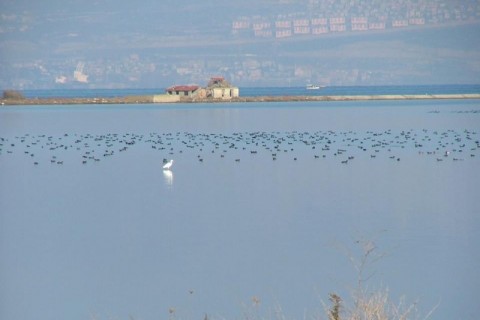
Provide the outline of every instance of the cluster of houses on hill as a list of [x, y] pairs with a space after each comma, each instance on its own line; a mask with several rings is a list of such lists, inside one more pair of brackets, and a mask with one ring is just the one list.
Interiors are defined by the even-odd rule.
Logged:
[[231, 85], [229, 82], [222, 77], [212, 77], [206, 87], [201, 87], [197, 85], [175, 85], [166, 89], [166, 94], [160, 95], [154, 97], [154, 102], [174, 102], [179, 101], [182, 99], [208, 99], [231, 100], [231, 99], [239, 96], [239, 88]]

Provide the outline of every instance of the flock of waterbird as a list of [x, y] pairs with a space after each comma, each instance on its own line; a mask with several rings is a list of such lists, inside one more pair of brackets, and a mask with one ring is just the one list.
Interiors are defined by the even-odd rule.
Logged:
[[[366, 157], [371, 159], [385, 157], [399, 162], [405, 153], [429, 156], [437, 161], [459, 161], [475, 157], [480, 147], [478, 133], [473, 130], [447, 130], [443, 131], [422, 129], [395, 131], [391, 130], [358, 132], [354, 131], [315, 131], [238, 132], [229, 134], [213, 133], [191, 133], [187, 132], [136, 134], [130, 133], [89, 134], [35, 135], [29, 134], [11, 137], [0, 137], [0, 158], [20, 152], [30, 159], [33, 165], [48, 163], [61, 166], [65, 161], [72, 161], [78, 154], [78, 163], [85, 165], [97, 163], [139, 147], [154, 151], [153, 155], [163, 159], [162, 166], [164, 170], [172, 170], [173, 159], [180, 154], [193, 156], [200, 163], [215, 157], [241, 162], [242, 157], [261, 155], [270, 157], [272, 161], [279, 159], [289, 159], [294, 161], [309, 157], [313, 159], [332, 158], [343, 164], [347, 164], [357, 157]], [[74, 157], [64, 155], [74, 153]]]

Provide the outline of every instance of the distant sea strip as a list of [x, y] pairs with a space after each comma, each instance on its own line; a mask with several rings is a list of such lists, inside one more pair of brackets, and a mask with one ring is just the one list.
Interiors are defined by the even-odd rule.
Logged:
[[[480, 94], [480, 84], [470, 84], [462, 85], [456, 84], [454, 85], [426, 85], [404, 86], [330, 86], [321, 88], [317, 90], [307, 90], [306, 87], [240, 87], [240, 96], [248, 97], [271, 96], [360, 96], [365, 95], [369, 96], [382, 95], [424, 95], [461, 94]], [[131, 96], [141, 96], [161, 94], [165, 93], [165, 88], [150, 88], [146, 89], [56, 89], [26, 90], [22, 91], [25, 97], [30, 98], [108, 98]]]

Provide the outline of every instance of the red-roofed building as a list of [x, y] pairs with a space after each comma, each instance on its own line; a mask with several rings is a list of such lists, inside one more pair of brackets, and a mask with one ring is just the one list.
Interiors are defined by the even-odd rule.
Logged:
[[166, 89], [167, 94], [180, 96], [191, 97], [196, 96], [200, 90], [200, 86], [196, 85], [175, 85], [177, 86], [172, 86]]
[[229, 86], [228, 82], [226, 82], [225, 78], [220, 76], [215, 76], [217, 77], [211, 77], [209, 82], [207, 86], [209, 87], [216, 86], [223, 86], [225, 83], [228, 87]]
[[230, 99], [234, 97], [239, 97], [239, 88], [231, 85], [225, 78], [221, 77], [212, 77], [209, 82], [206, 89], [207, 93], [207, 96], [217, 99]]
[[195, 98], [202, 99], [206, 98], [223, 99], [231, 99], [239, 96], [239, 88], [233, 86], [227, 81], [222, 77], [212, 77], [209, 82], [206, 88], [202, 88], [197, 85], [175, 85], [170, 87], [166, 89], [166, 96], [176, 96], [180, 98], [184, 97], [189, 98]]

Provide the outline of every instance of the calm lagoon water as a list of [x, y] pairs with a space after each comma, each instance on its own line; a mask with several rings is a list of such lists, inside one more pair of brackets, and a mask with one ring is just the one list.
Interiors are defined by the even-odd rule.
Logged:
[[[0, 319], [129, 319], [196, 319], [200, 318], [243, 319], [245, 313], [271, 319], [280, 308], [287, 319], [303, 319], [323, 313], [322, 300], [328, 302], [328, 294], [334, 291], [347, 301], [358, 276], [348, 256], [361, 257], [361, 241], [374, 241], [377, 253], [387, 255], [367, 267], [368, 288], [387, 287], [394, 302], [404, 295], [407, 302], [418, 302], [419, 314], [425, 315], [438, 304], [432, 319], [476, 319], [480, 311], [477, 292], [480, 285], [480, 205], [477, 199], [480, 188], [480, 100], [453, 101], [401, 101], [305, 103], [223, 104], [1, 107], [0, 117]], [[172, 172], [162, 171], [163, 158], [175, 160]], [[261, 302], [253, 306], [254, 297]]]

